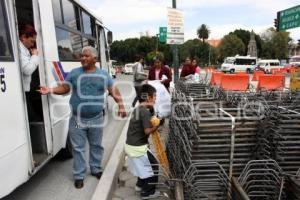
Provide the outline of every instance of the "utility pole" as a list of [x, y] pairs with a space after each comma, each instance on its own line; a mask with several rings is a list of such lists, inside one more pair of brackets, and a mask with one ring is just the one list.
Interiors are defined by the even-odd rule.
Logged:
[[159, 38], [159, 34], [156, 34], [156, 48], [155, 53], [157, 57], [158, 54], [158, 50]]
[[[178, 46], [177, 44], [173, 44], [172, 46], [173, 54], [173, 59], [174, 75], [174, 81], [177, 81], [179, 76], [179, 65], [178, 50]], [[175, 8], [176, 10], [176, 0], [172, 0], [172, 8]]]

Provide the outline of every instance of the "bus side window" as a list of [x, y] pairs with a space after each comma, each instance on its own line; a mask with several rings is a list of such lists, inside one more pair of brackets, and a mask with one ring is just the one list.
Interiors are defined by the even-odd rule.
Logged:
[[9, 32], [9, 30], [7, 22], [7, 18], [5, 10], [4, 1], [0, 1], [0, 48], [0, 60], [3, 61], [12, 61], [14, 60], [12, 51], [11, 40]]

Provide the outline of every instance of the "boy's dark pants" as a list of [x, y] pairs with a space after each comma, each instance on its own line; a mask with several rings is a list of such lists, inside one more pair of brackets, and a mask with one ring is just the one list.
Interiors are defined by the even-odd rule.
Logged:
[[154, 176], [148, 178], [142, 179], [138, 177], [138, 180], [136, 186], [140, 187], [142, 189], [141, 191], [141, 195], [144, 196], [148, 196], [155, 193], [156, 185], [158, 182], [158, 176], [157, 176], [159, 168], [158, 163], [158, 162], [151, 152], [147, 151], [147, 155], [149, 160], [151, 164], [152, 169], [154, 173]]

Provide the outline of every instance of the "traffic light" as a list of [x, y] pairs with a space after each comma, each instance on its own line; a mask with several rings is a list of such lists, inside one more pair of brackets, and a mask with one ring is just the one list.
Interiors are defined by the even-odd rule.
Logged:
[[277, 32], [278, 30], [279, 32], [279, 27], [278, 20], [276, 17], [274, 20], [274, 26]]

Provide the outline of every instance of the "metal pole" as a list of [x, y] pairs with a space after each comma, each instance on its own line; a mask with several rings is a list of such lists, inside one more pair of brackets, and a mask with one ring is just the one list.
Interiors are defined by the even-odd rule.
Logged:
[[159, 34], [156, 34], [156, 52], [155, 53], [157, 57], [158, 51], [159, 37]]
[[211, 55], [211, 45], [209, 43], [209, 67], [211, 64], [210, 60], [212, 59], [210, 59]]
[[[174, 82], [178, 80], [179, 74], [179, 66], [178, 51], [178, 45], [174, 44], [172, 49], [173, 51], [173, 59], [174, 75]], [[172, 0], [172, 8], [175, 8], [176, 10], [176, 0]]]

